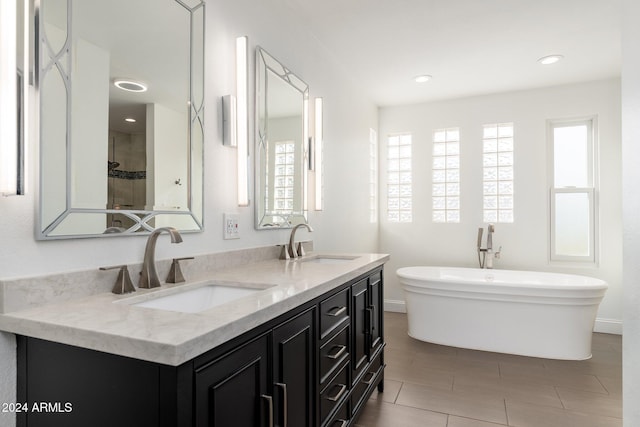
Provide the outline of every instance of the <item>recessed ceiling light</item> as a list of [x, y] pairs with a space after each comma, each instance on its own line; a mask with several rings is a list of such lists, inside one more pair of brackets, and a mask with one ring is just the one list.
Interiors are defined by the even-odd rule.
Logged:
[[562, 59], [563, 59], [563, 55], [559, 55], [555, 54], [556, 55], [550, 55], [543, 57], [539, 59], [538, 60], [539, 63], [545, 65], [550, 65], [556, 63]]
[[128, 117], [123, 120], [126, 122], [131, 123], [135, 123], [138, 121], [134, 118]]
[[122, 90], [133, 92], [145, 92], [147, 89], [147, 85], [141, 82], [130, 80], [122, 79], [118, 79], [113, 82], [115, 86]]
[[433, 78], [432, 77], [431, 75], [419, 75], [414, 78], [415, 82], [420, 83], [424, 83], [429, 81]]

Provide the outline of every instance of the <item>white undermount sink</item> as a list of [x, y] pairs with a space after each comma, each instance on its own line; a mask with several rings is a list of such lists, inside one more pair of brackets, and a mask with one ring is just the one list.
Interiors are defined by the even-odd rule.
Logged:
[[358, 258], [360, 256], [335, 255], [310, 255], [312, 256], [300, 258], [299, 261], [302, 262], [314, 263], [323, 264], [340, 264], [351, 261]]
[[235, 300], [250, 295], [266, 290], [263, 288], [252, 288], [215, 284], [210, 284], [199, 287], [177, 292], [147, 300], [130, 304], [133, 306], [188, 313], [197, 313]]

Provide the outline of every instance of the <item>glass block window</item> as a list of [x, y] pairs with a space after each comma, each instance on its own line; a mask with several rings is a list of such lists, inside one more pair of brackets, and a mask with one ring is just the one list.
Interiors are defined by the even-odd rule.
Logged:
[[376, 223], [378, 219], [378, 146], [377, 133], [374, 129], [370, 129], [369, 142], [369, 201], [370, 223]]
[[410, 134], [388, 136], [387, 163], [387, 217], [389, 222], [398, 222], [407, 223], [412, 222], [412, 135]]
[[275, 159], [274, 182], [274, 210], [278, 213], [289, 213], [293, 210], [294, 202], [295, 158], [295, 143], [292, 141], [284, 141], [275, 143]]
[[432, 221], [438, 223], [451, 222], [456, 223], [460, 222], [460, 135], [459, 128], [444, 129], [436, 130], [433, 137], [432, 176]]
[[483, 127], [483, 221], [487, 223], [512, 223], [514, 219], [514, 128], [513, 123], [489, 124]]

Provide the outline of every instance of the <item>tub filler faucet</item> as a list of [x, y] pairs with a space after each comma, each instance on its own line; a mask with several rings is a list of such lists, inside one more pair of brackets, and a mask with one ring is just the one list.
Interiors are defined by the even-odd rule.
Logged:
[[492, 236], [495, 230], [494, 224], [489, 224], [487, 228], [487, 240], [486, 247], [482, 249], [482, 244], [483, 228], [479, 228], [478, 231], [477, 245], [478, 259], [480, 268], [492, 269], [494, 259], [500, 259], [501, 247], [499, 247], [498, 251], [494, 252], [493, 247], [493, 243]]

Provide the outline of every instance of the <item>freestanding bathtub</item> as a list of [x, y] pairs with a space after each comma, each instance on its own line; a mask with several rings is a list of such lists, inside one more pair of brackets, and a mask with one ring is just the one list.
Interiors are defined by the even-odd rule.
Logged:
[[581, 360], [591, 358], [591, 341], [597, 310], [608, 286], [603, 280], [583, 276], [553, 273], [504, 270], [418, 266], [397, 269], [397, 274], [405, 293], [409, 335], [419, 340], [456, 347], [553, 359]]

